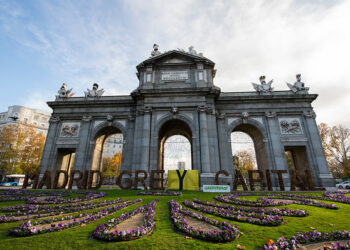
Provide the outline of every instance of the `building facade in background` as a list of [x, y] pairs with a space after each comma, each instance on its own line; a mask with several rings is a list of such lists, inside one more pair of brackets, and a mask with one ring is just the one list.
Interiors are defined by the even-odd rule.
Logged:
[[111, 158], [117, 153], [122, 153], [123, 141], [123, 135], [121, 134], [113, 134], [106, 139], [104, 147], [103, 157], [107, 158]]
[[27, 125], [34, 128], [38, 134], [42, 134], [46, 136], [48, 130], [51, 113], [36, 109], [33, 109], [18, 105], [12, 105], [14, 106], [9, 106], [7, 111], [0, 113], [0, 127], [10, 125], [19, 122], [23, 125]]
[[[244, 92], [223, 92], [213, 83], [216, 71], [214, 62], [197, 52], [191, 47], [188, 51], [176, 50], [160, 53], [156, 45], [151, 57], [136, 66], [139, 85], [130, 95], [116, 96], [102, 96], [97, 84], [83, 97], [66, 97], [64, 85], [61, 89], [62, 95], [47, 103], [53, 110], [45, 146], [40, 166], [42, 172], [49, 170], [53, 172], [57, 170], [101, 170], [101, 162], [106, 140], [113, 134], [122, 134], [123, 138], [121, 171], [128, 170], [132, 172], [139, 170], [151, 171], [164, 169], [164, 144], [169, 137], [176, 135], [184, 136], [190, 143], [191, 168], [199, 172], [200, 184], [214, 184], [216, 173], [220, 170], [226, 170], [232, 179], [235, 173], [230, 138], [232, 132], [244, 132], [253, 139], [258, 170], [298, 170], [303, 174], [306, 169], [311, 173], [314, 184], [319, 187], [334, 187], [333, 178], [329, 171], [315, 120], [315, 113], [311, 104], [317, 98], [317, 94], [310, 94], [298, 74], [296, 83], [288, 85], [291, 90], [279, 91], [273, 90], [272, 81], [266, 81], [264, 75], [259, 78], [260, 83], [248, 84], [254, 91]], [[293, 155], [293, 169], [287, 163], [286, 154]], [[288, 174], [282, 174], [286, 186], [290, 186], [290, 178]], [[75, 153], [74, 164], [69, 165], [67, 159]], [[276, 175], [272, 178], [274, 188], [279, 186]]]

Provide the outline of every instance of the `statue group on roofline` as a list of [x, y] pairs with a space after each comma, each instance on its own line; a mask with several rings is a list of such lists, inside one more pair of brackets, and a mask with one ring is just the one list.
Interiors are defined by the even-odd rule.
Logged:
[[297, 81], [293, 84], [291, 84], [287, 82], [287, 85], [294, 94], [295, 92], [295, 94], [303, 92], [306, 93], [309, 89], [309, 88], [304, 86], [306, 85], [302, 82], [301, 81], [301, 74], [297, 74], [296, 77]]
[[86, 99], [88, 97], [99, 97], [103, 95], [104, 91], [104, 89], [102, 89], [98, 90], [99, 85], [96, 82], [95, 84], [94, 82], [93, 87], [90, 91], [90, 89], [87, 89], [87, 91], [84, 91]]
[[[267, 84], [265, 80], [267, 78], [264, 76], [260, 76], [259, 78], [260, 84], [252, 83], [253, 86], [256, 91], [260, 94], [268, 94], [272, 93], [273, 89], [273, 87], [271, 86], [273, 82], [273, 78], [272, 80], [270, 80]], [[297, 74], [296, 77], [297, 81], [293, 84], [291, 84], [287, 82], [287, 85], [294, 94], [307, 94], [309, 89], [309, 88], [304, 86], [306, 85], [302, 82], [301, 81], [301, 74]]]
[[261, 94], [266, 93], [271, 93], [273, 89], [271, 86], [273, 81], [273, 79], [266, 83], [265, 78], [267, 77], [263, 76], [260, 76], [259, 78], [260, 84], [252, 83], [253, 86], [255, 90]]
[[58, 96], [55, 97], [57, 98], [61, 98], [63, 99], [71, 97], [75, 94], [72, 92], [73, 88], [72, 88], [68, 90], [66, 89], [67, 85], [66, 83], [63, 83], [61, 87], [58, 91]]
[[[98, 90], [99, 85], [96, 83], [94, 83], [92, 89], [87, 89], [87, 91], [84, 91], [85, 97], [86, 98], [93, 98], [100, 97], [103, 95], [104, 91], [104, 89], [102, 89]], [[73, 88], [72, 88], [68, 90], [65, 88], [67, 88], [67, 84], [65, 83], [63, 83], [61, 87], [58, 91], [58, 96], [57, 94], [56, 99], [66, 99], [71, 97], [75, 94], [72, 92]]]

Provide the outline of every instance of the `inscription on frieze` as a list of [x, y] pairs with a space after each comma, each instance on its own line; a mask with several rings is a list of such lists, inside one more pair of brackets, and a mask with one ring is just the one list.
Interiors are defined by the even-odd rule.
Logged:
[[162, 72], [161, 73], [161, 80], [164, 81], [175, 81], [188, 80], [188, 71], [164, 71]]

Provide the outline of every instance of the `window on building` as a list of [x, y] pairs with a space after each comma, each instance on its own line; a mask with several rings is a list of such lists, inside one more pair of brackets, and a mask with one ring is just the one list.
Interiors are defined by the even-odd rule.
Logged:
[[25, 123], [29, 122], [28, 121], [28, 118], [24, 118], [23, 121]]
[[151, 73], [147, 73], [146, 76], [146, 82], [151, 82], [151, 77], [152, 77]]
[[41, 124], [42, 127], [45, 127], [45, 124]]
[[39, 116], [34, 116], [34, 120], [37, 121], [39, 120]]
[[44, 117], [40, 120], [43, 122], [47, 122], [47, 118], [44, 118]]
[[33, 122], [34, 125], [37, 125], [37, 122]]
[[199, 71], [198, 74], [198, 78], [199, 80], [203, 80], [204, 79], [203, 75], [203, 71]]

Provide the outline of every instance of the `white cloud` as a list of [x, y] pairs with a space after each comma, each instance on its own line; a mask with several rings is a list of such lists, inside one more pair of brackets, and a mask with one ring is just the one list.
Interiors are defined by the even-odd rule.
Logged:
[[[106, 95], [119, 94], [127, 94], [138, 86], [135, 74], [135, 66], [148, 57], [153, 43], [157, 42], [162, 50], [185, 48], [191, 45], [215, 62], [218, 71], [215, 83], [225, 91], [252, 91], [251, 82], [257, 82], [259, 76], [264, 74], [269, 79], [273, 78], [275, 90], [287, 89], [285, 82], [293, 82], [297, 73], [302, 73], [303, 80], [310, 88], [312, 93], [321, 94], [314, 104], [318, 117], [318, 121], [332, 124], [343, 123], [350, 127], [350, 87], [347, 74], [347, 61], [350, 56], [350, 32], [349, 1], [253, 1], [140, 1], [109, 2], [93, 1], [83, 4], [73, 1], [42, 1], [39, 7], [43, 20], [28, 22], [26, 9], [8, 6], [0, 8], [8, 11], [6, 18], [0, 14], [0, 20], [8, 35], [22, 44], [39, 52], [50, 70], [54, 71], [63, 78], [57, 80], [57, 86], [49, 86], [49, 91], [56, 91], [62, 82], [67, 82], [75, 91], [79, 95], [94, 82], [99, 82], [101, 87], [106, 89]], [[30, 99], [41, 99], [35, 96]]]

